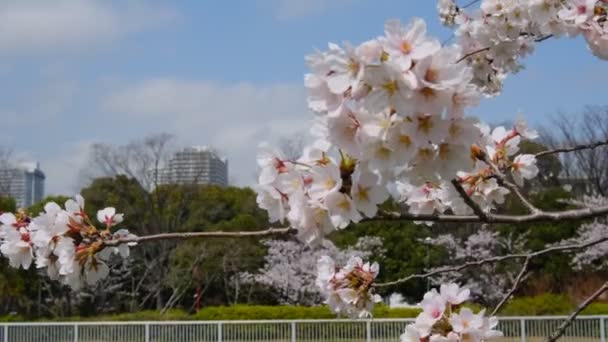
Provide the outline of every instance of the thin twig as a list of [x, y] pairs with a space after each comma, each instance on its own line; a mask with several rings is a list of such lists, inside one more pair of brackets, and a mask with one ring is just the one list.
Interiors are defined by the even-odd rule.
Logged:
[[565, 153], [577, 151], [581, 150], [590, 149], [592, 150], [598, 147], [604, 146], [608, 146], [608, 140], [604, 141], [603, 141], [586, 144], [583, 144], [572, 147], [563, 148], [559, 148], [551, 150], [543, 151], [536, 154], [535, 153], [536, 158], [559, 153]]
[[527, 257], [525, 260], [523, 265], [512, 287], [508, 293], [504, 296], [500, 302], [494, 309], [490, 315], [490, 316], [494, 316], [504, 305], [507, 301], [514, 293], [518, 288], [528, 270], [529, 262], [530, 264], [531, 257]]
[[490, 263], [496, 263], [514, 259], [531, 259], [545, 254], [554, 252], [576, 250], [586, 248], [608, 241], [608, 236], [578, 244], [554, 246], [538, 251], [525, 254], [512, 254], [471, 261], [455, 266], [449, 266], [443, 267], [424, 273], [416, 274], [412, 274], [403, 278], [388, 282], [375, 284], [374, 287], [388, 287], [404, 283], [414, 279], [424, 279], [439, 274], [450, 272], [456, 272], [474, 266], [479, 266]]
[[608, 282], [605, 282], [598, 290], [589, 297], [573, 312], [569, 316], [546, 340], [548, 342], [553, 342], [560, 338], [578, 315], [589, 305], [594, 301], [604, 292], [608, 290]]
[[492, 170], [494, 174], [498, 179], [498, 181], [516, 195], [520, 201], [530, 212], [534, 214], [538, 213], [539, 215], [543, 211], [533, 205], [521, 191], [517, 185], [512, 183], [508, 181], [505, 174], [491, 161], [485, 155], [481, 160], [487, 164]]
[[465, 9], [472, 6], [473, 5], [481, 1], [479, 0], [471, 0], [471, 1], [467, 3], [460, 7], [461, 8]]
[[[470, 57], [479, 53], [487, 51], [491, 49], [491, 47], [484, 47], [466, 54], [455, 62], [455, 64], [457, 64]], [[542, 42], [554, 36], [552, 35], [548, 35], [538, 38], [537, 37], [534, 41], [538, 43], [538, 42]], [[471, 2], [473, 3], [472, 4], [476, 2], [476, 0], [475, 0]], [[528, 34], [523, 34], [526, 35]]]
[[237, 231], [233, 232], [227, 231], [190, 232], [182, 233], [166, 233], [143, 236], [137, 236], [129, 238], [120, 238], [103, 242], [105, 246], [115, 246], [123, 244], [148, 242], [162, 240], [181, 240], [199, 238], [234, 238], [257, 237], [262, 237], [291, 234], [295, 232], [295, 230], [291, 228], [267, 228], [269, 229], [258, 231]]
[[469, 206], [478, 217], [483, 220], [487, 220], [487, 215], [483, 210], [467, 193], [458, 180], [454, 179], [451, 182], [459, 194], [463, 199], [465, 203]]
[[455, 62], [455, 64], [457, 64], [476, 54], [490, 50], [490, 47], [485, 47], [480, 49], [479, 49], [466, 54]]

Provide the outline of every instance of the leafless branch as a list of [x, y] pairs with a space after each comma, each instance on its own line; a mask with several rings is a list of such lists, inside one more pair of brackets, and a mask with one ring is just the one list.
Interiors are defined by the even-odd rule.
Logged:
[[590, 247], [606, 241], [608, 241], [608, 236], [578, 244], [562, 245], [549, 247], [545, 249], [529, 253], [521, 254], [512, 254], [471, 261], [465, 263], [460, 265], [443, 267], [424, 273], [416, 274], [412, 274], [403, 278], [388, 282], [375, 284], [376, 287], [388, 287], [404, 283], [414, 279], [424, 279], [436, 275], [449, 272], [457, 272], [470, 267], [476, 266], [480, 266], [485, 264], [502, 262], [507, 260], [518, 259], [532, 259], [549, 253], [563, 251], [570, 251], [582, 249]]
[[575, 311], [571, 313], [567, 319], [547, 338], [546, 342], [553, 342], [560, 338], [565, 332], [568, 327], [581, 312], [590, 304], [594, 301], [604, 292], [608, 290], [608, 282], [605, 282], [602, 286], [582, 303], [579, 306]]
[[456, 61], [455, 64], [457, 64], [479, 53], [481, 53], [490, 50], [490, 47], [483, 47], [485, 48], [478, 49], [466, 54]]
[[592, 150], [598, 147], [604, 146], [608, 146], [608, 140], [602, 141], [585, 144], [577, 145], [572, 147], [558, 148], [551, 150], [544, 151], [540, 152], [535, 155], [537, 158], [549, 155], [560, 153], [565, 153], [572, 152], [589, 149]]
[[290, 228], [267, 228], [269, 229], [254, 231], [219, 231], [197, 232], [173, 233], [165, 233], [127, 238], [121, 238], [103, 242], [105, 246], [114, 246], [131, 243], [139, 243], [164, 240], [182, 240], [200, 238], [233, 238], [256, 237], [264, 237], [271, 236], [286, 235], [294, 232], [294, 230]]
[[481, 218], [476, 215], [427, 214], [418, 214], [394, 212], [388, 211], [380, 212], [377, 217], [368, 220], [366, 221], [400, 220], [438, 222], [467, 223], [473, 223], [477, 222], [486, 223], [523, 223], [546, 222], [574, 221], [594, 218], [608, 215], [608, 206], [602, 206], [598, 207], [591, 207], [554, 212], [540, 211], [535, 213], [520, 215], [486, 213], [485, 218]]
[[[491, 47], [485, 47], [477, 50], [475, 50], [466, 54], [455, 62], [455, 64], [457, 64], [465, 60], [470, 57], [483, 52], [490, 50]], [[554, 36], [552, 35], [549, 35], [541, 37], [535, 39], [534, 41], [537, 42], [542, 42]], [[462, 8], [465, 8], [477, 2], [479, 0], [474, 0], [469, 4], [466, 5]], [[525, 33], [524, 36], [529, 34]]]
[[479, 0], [471, 0], [471, 1], [465, 4], [460, 7], [461, 8], [465, 9], [472, 6], [477, 3], [481, 1]]
[[530, 259], [532, 258], [528, 257], [525, 260], [523, 265], [512, 287], [508, 293], [502, 298], [499, 304], [495, 307], [490, 316], [494, 316], [504, 305], [507, 301], [515, 292], [518, 288], [521, 283], [524, 279], [524, 277], [528, 270]]

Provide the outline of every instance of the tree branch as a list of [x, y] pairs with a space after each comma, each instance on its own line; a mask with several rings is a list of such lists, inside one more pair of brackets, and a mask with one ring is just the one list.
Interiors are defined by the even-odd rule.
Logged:
[[480, 159], [490, 167], [494, 174], [498, 179], [499, 183], [507, 188], [517, 196], [520, 201], [531, 213], [536, 214], [542, 214], [542, 210], [533, 205], [520, 190], [518, 186], [508, 181], [505, 174], [490, 160], [488, 160], [487, 156], [484, 156]]
[[566, 153], [573, 152], [581, 150], [590, 149], [592, 150], [598, 147], [604, 146], [608, 146], [608, 140], [606, 141], [601, 141], [592, 143], [577, 145], [572, 147], [560, 148], [540, 152], [535, 155], [537, 158], [549, 155], [560, 153]]
[[507, 301], [514, 293], [518, 288], [528, 270], [529, 263], [531, 259], [531, 257], [526, 257], [526, 258], [522, 267], [512, 287], [508, 293], [504, 296], [500, 302], [494, 309], [490, 315], [490, 316], [494, 316], [504, 305]]
[[143, 236], [138, 236], [130, 238], [121, 238], [107, 241], [103, 241], [105, 246], [116, 246], [127, 243], [138, 243], [163, 240], [182, 240], [198, 238], [234, 238], [257, 237], [264, 237], [271, 236], [292, 234], [296, 232], [296, 230], [291, 228], [269, 228], [265, 230], [255, 231], [238, 231], [232, 232], [220, 231], [198, 232], [174, 233], [165, 233]]
[[471, 0], [471, 1], [467, 3], [460, 7], [460, 8], [465, 9], [472, 6], [477, 3], [481, 1], [479, 0]]
[[464, 201], [473, 211], [481, 220], [487, 220], [487, 215], [479, 205], [475, 202], [472, 199], [467, 193], [458, 180], [454, 179], [451, 182], [459, 194], [463, 199]]
[[418, 214], [394, 212], [388, 211], [380, 212], [377, 217], [364, 220], [365, 221], [401, 220], [406, 221], [450, 222], [457, 223], [473, 223], [477, 222], [486, 223], [522, 223], [545, 222], [574, 221], [594, 218], [602, 216], [608, 215], [608, 206], [591, 207], [554, 212], [540, 211], [535, 213], [520, 215], [510, 215], [489, 213], [485, 213], [485, 219], [475, 215], [428, 214]]
[[595, 300], [604, 292], [608, 290], [608, 282], [605, 282], [598, 290], [589, 297], [573, 312], [569, 316], [546, 340], [548, 342], [553, 342], [560, 338], [578, 315], [590, 304]]
[[[491, 47], [485, 47], [477, 50], [475, 50], [466, 54], [455, 62], [455, 64], [457, 64], [465, 60], [470, 57], [475, 55], [479, 53], [487, 51], [491, 49]], [[553, 37], [553, 35], [549, 35], [534, 39], [534, 42], [541, 42]], [[470, 4], [464, 5], [466, 6], [462, 8], [465, 8], [477, 2], [479, 0], [472, 0]], [[524, 32], [524, 36], [528, 35], [529, 37], [529, 34], [525, 33]]]
[[512, 254], [471, 261], [455, 266], [449, 266], [443, 267], [424, 273], [416, 274], [412, 274], [403, 278], [388, 282], [375, 284], [374, 286], [379, 288], [392, 286], [407, 282], [414, 279], [424, 279], [439, 274], [450, 272], [455, 272], [460, 271], [469, 267], [478, 266], [490, 263], [496, 263], [514, 259], [531, 259], [549, 253], [561, 251], [571, 251], [586, 248], [608, 241], [608, 236], [578, 244], [574, 244], [549, 247], [545, 249], [525, 254]]

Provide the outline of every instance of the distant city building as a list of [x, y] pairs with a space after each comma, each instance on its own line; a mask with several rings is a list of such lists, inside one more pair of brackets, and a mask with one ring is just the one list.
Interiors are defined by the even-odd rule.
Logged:
[[45, 176], [40, 167], [39, 163], [27, 162], [0, 169], [0, 194], [9, 196], [15, 199], [18, 208], [28, 207], [39, 202], [44, 198], [45, 190]]
[[217, 153], [209, 147], [205, 146], [198, 146], [184, 149], [174, 154], [168, 163], [167, 167], [163, 169], [159, 172], [159, 184], [207, 184], [224, 186], [228, 186], [228, 163], [226, 159], [219, 157]]

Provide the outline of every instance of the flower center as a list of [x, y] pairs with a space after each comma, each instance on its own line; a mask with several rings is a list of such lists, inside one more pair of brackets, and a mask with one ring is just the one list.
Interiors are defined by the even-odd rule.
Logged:
[[382, 87], [389, 95], [392, 95], [396, 93], [399, 89], [398, 85], [396, 80], [392, 81], [390, 81], [388, 82], [383, 84]]
[[400, 49], [403, 54], [409, 54], [411, 53], [413, 49], [411, 44], [407, 41], [403, 41], [401, 44]]

